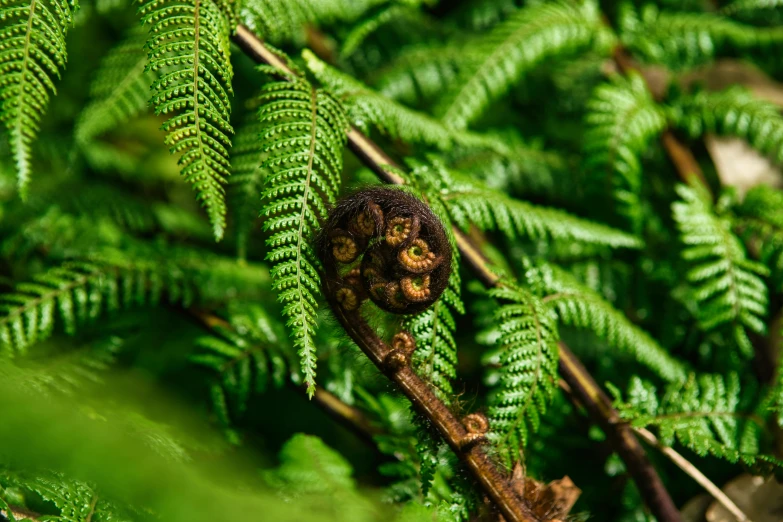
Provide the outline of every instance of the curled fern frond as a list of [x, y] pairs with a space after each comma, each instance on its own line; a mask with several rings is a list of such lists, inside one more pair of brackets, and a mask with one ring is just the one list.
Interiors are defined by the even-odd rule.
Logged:
[[709, 61], [720, 55], [736, 54], [736, 52], [762, 50], [771, 54], [779, 51], [780, 46], [783, 42], [783, 29], [776, 27], [763, 28], [743, 24], [721, 15], [710, 13], [662, 12], [655, 5], [647, 4], [639, 15], [629, 6], [621, 11], [620, 21], [622, 41], [637, 56], [653, 63], [662, 63], [674, 69], [689, 68]]
[[192, 184], [212, 223], [215, 239], [220, 240], [224, 233], [226, 208], [224, 198], [224, 184], [230, 173], [228, 150], [231, 144], [229, 136], [233, 131], [229, 121], [232, 71], [229, 55], [229, 36], [235, 27], [230, 0], [188, 0], [183, 3], [173, 4], [164, 0], [144, 0], [138, 10], [144, 21], [150, 27], [147, 45], [149, 56], [148, 70], [160, 76], [152, 85], [153, 94], [151, 102], [156, 114], [172, 115], [161, 127], [167, 134], [166, 142], [172, 153], [182, 154], [179, 160], [182, 176]]
[[149, 87], [157, 76], [146, 69], [147, 56], [143, 49], [146, 39], [146, 31], [139, 27], [130, 32], [128, 36], [109, 52], [98, 70], [91, 86], [91, 103], [81, 112], [74, 132], [77, 142], [87, 144], [91, 139], [119, 126], [147, 110], [149, 91]]
[[480, 116], [489, 104], [503, 95], [523, 76], [548, 58], [587, 48], [603, 30], [599, 10], [593, 2], [587, 1], [579, 4], [561, 2], [543, 3], [526, 7], [510, 15], [508, 19], [490, 31], [488, 35], [475, 42], [462, 58], [463, 64], [460, 68], [460, 73], [453, 85], [444, 95], [436, 112], [449, 127], [464, 128]]
[[40, 122], [48, 104], [50, 96], [56, 92], [54, 78], [59, 78], [67, 60], [65, 38], [78, 6], [78, 0], [3, 0], [0, 4], [0, 75], [0, 119], [6, 126], [11, 150], [17, 170], [19, 189], [22, 197], [26, 197], [31, 171], [31, 146], [39, 131]]
[[556, 312], [561, 323], [568, 326], [590, 330], [611, 347], [630, 354], [641, 363], [667, 381], [678, 381], [686, 378], [686, 370], [682, 363], [676, 360], [647, 333], [637, 326], [596, 292], [576, 280], [573, 276], [551, 265], [542, 265], [528, 269], [526, 276], [530, 283], [540, 287], [545, 296], [541, 299], [545, 304]]
[[260, 95], [259, 117], [262, 124], [263, 153], [266, 157], [262, 165], [269, 173], [264, 183], [264, 229], [272, 233], [266, 244], [271, 248], [266, 258], [273, 264], [272, 275], [295, 346], [300, 356], [302, 369], [309, 395], [315, 392], [316, 348], [313, 337], [316, 325], [317, 297], [320, 293], [319, 260], [310, 243], [327, 216], [328, 206], [334, 203], [340, 187], [340, 173], [342, 169], [342, 154], [348, 126], [342, 107], [328, 92], [314, 88], [303, 80], [291, 78], [289, 82], [276, 82], [266, 85]]
[[735, 373], [726, 376], [711, 374], [689, 375], [687, 379], [667, 385], [661, 397], [655, 386], [636, 377], [632, 377], [627, 394], [627, 402], [621, 402], [618, 392], [616, 405], [622, 417], [627, 420], [635, 427], [655, 427], [659, 432], [659, 437], [664, 446], [671, 446], [676, 441], [702, 456], [710, 455], [733, 462], [742, 461], [749, 465], [760, 464], [781, 466], [772, 458], [758, 454], [758, 440], [763, 428], [763, 421], [752, 412], [744, 412], [740, 409], [742, 402], [740, 382]]
[[641, 226], [641, 208], [640, 200], [642, 181], [641, 156], [647, 149], [651, 141], [664, 130], [666, 123], [665, 115], [652, 98], [643, 78], [635, 73], [627, 79], [616, 77], [612, 83], [599, 86], [588, 103], [586, 119], [587, 128], [583, 146], [586, 168], [591, 179], [601, 193], [612, 192], [619, 213], [631, 226], [631, 230], [638, 233]]
[[692, 288], [692, 297], [698, 305], [697, 312], [701, 328], [707, 332], [720, 328], [728, 328], [740, 354], [748, 358], [753, 356], [753, 349], [746, 330], [760, 334], [766, 333], [765, 319], [768, 303], [767, 288], [762, 278], [770, 273], [765, 266], [749, 260], [739, 239], [732, 233], [730, 220], [715, 215], [707, 190], [701, 185], [688, 186], [679, 184], [676, 189], [682, 200], [672, 205], [674, 219], [680, 232], [680, 239], [684, 247], [682, 256], [689, 267], [686, 277]]
[[684, 129], [693, 137], [699, 137], [706, 133], [735, 136], [747, 141], [749, 145], [779, 164], [783, 164], [783, 118], [777, 105], [754, 97], [752, 93], [740, 87], [736, 87], [720, 92], [710, 92], [702, 91], [678, 100], [674, 107], [676, 125]]
[[559, 337], [555, 315], [534, 296], [521, 288], [504, 287], [491, 290], [489, 295], [504, 302], [496, 313], [495, 319], [500, 326], [501, 334], [499, 341], [501, 348], [499, 378], [497, 386], [490, 398], [488, 416], [490, 423], [490, 437], [497, 446], [506, 463], [510, 464], [518, 460], [519, 451], [526, 443], [529, 430], [537, 431], [540, 424], [540, 419], [557, 390], [558, 344]]
[[285, 384], [289, 376], [290, 358], [281, 348], [281, 341], [275, 323], [260, 305], [252, 304], [230, 306], [227, 314], [229, 323], [213, 325], [214, 334], [197, 338], [196, 343], [198, 351], [189, 357], [189, 361], [210, 371], [213, 378], [211, 389], [213, 409], [224, 427], [228, 428], [245, 413], [252, 397], [266, 391], [269, 385], [279, 388]]
[[448, 192], [441, 196], [454, 222], [466, 231], [472, 226], [485, 230], [497, 229], [513, 240], [521, 236], [535, 240], [544, 239], [579, 241], [590, 244], [618, 247], [638, 248], [641, 244], [638, 238], [607, 226], [580, 219], [560, 210], [538, 206], [509, 197], [496, 191], [477, 186], [458, 173], [451, 172]]

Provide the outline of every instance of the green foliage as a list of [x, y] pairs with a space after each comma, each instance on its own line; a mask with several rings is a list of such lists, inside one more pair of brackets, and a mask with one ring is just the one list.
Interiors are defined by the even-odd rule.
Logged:
[[59, 78], [67, 60], [65, 39], [79, 3], [75, 0], [4, 0], [0, 5], [0, 39], [4, 42], [0, 46], [0, 120], [6, 125], [11, 152], [17, 169], [19, 190], [23, 197], [27, 194], [31, 171], [31, 152], [32, 144], [39, 132], [42, 117], [49, 103], [50, 96], [56, 92], [54, 79]]
[[641, 58], [654, 63], [661, 63], [676, 69], [688, 68], [710, 61], [716, 57], [752, 51], [768, 53], [775, 56], [783, 42], [783, 31], [778, 27], [762, 28], [740, 23], [717, 14], [700, 12], [696, 13], [660, 11], [658, 7], [648, 3], [638, 15], [630, 8], [623, 10], [620, 23], [623, 29], [623, 42]]
[[310, 243], [327, 214], [327, 205], [334, 203], [340, 184], [339, 174], [342, 168], [342, 152], [347, 124], [342, 108], [329, 93], [312, 87], [304, 81], [291, 78], [286, 82], [270, 83], [261, 91], [259, 115], [263, 128], [261, 135], [265, 157], [262, 167], [270, 172], [264, 183], [264, 229], [272, 234], [266, 243], [271, 250], [266, 258], [273, 264], [272, 273], [275, 287], [284, 306], [283, 312], [301, 360], [302, 369], [309, 394], [313, 395], [315, 388], [316, 349], [313, 337], [316, 325], [317, 297], [321, 293], [317, 257]]
[[553, 266], [544, 265], [536, 268], [531, 267], [526, 274], [526, 278], [532, 286], [546, 295], [542, 299], [543, 303], [556, 312], [561, 324], [591, 331], [613, 348], [630, 354], [641, 363], [667, 381], [681, 381], [687, 376], [683, 365], [669, 354], [659, 343], [643, 330], [634, 324], [621, 312], [614, 307], [597, 293], [579, 282], [571, 275]]
[[749, 190], [742, 203], [735, 208], [736, 217], [733, 221], [733, 227], [736, 233], [749, 245], [753, 245], [758, 251], [758, 259], [770, 270], [775, 292], [781, 292], [783, 281], [783, 193], [764, 185], [760, 185]]
[[140, 26], [131, 31], [128, 36], [109, 52], [96, 73], [90, 89], [91, 102], [87, 105], [78, 119], [74, 133], [76, 141], [84, 145], [89, 144], [92, 139], [125, 123], [146, 111], [149, 94], [149, 86], [157, 76], [147, 69], [147, 56], [143, 49], [147, 34]]
[[467, 232], [472, 225], [484, 230], [498, 230], [513, 240], [521, 236], [534, 240], [576, 241], [588, 244], [603, 245], [615, 247], [637, 248], [641, 245], [636, 237], [600, 224], [580, 219], [560, 210], [538, 206], [507, 196], [500, 192], [488, 189], [472, 182], [466, 176], [451, 171], [448, 192], [442, 198], [453, 221]]
[[739, 239], [732, 233], [730, 221], [715, 214], [706, 189], [698, 184], [693, 186], [677, 185], [677, 191], [682, 200], [672, 205], [673, 215], [680, 232], [680, 240], [684, 247], [682, 256], [688, 266], [687, 279], [691, 287], [691, 295], [696, 304], [696, 314], [701, 328], [706, 332], [725, 327], [741, 355], [750, 358], [753, 354], [753, 348], [747, 331], [764, 334], [766, 330], [764, 319], [767, 313], [768, 296], [766, 286], [762, 278], [768, 275], [769, 271], [765, 266], [749, 260]]
[[559, 1], [554, 3], [531, 6], [511, 14], [508, 19], [472, 44], [461, 60], [460, 71], [451, 88], [444, 94], [437, 111], [448, 126], [456, 128], [465, 128], [482, 114], [490, 103], [509, 91], [511, 86], [548, 58], [584, 49], [601, 36], [601, 24], [599, 12], [596, 5], [589, 1], [577, 5]]
[[677, 125], [683, 128], [693, 137], [699, 137], [706, 133], [713, 133], [738, 137], [746, 140], [748, 144], [778, 163], [783, 163], [783, 118], [780, 114], [779, 107], [769, 102], [756, 98], [748, 91], [739, 87], [720, 92], [710, 92], [702, 91], [679, 100], [675, 107], [675, 113], [681, 115], [677, 120]]
[[666, 123], [663, 111], [654, 101], [642, 78], [634, 73], [627, 79], [615, 78], [612, 83], [599, 86], [588, 104], [586, 120], [587, 130], [584, 140], [585, 163], [593, 186], [602, 193], [611, 192], [618, 212], [636, 233], [640, 232], [643, 211], [640, 200], [643, 183], [641, 157], [655, 137], [664, 130]]
[[537, 298], [520, 288], [500, 288], [489, 291], [491, 296], [503, 302], [495, 315], [501, 334], [498, 344], [501, 348], [499, 380], [490, 400], [488, 414], [492, 438], [506, 463], [516, 462], [519, 457], [518, 452], [526, 444], [530, 429], [534, 432], [538, 430], [541, 420], [557, 388], [558, 338], [556, 318]]
[[240, 418], [246, 411], [251, 398], [264, 393], [270, 385], [279, 388], [285, 384], [289, 377], [288, 368], [292, 366], [288, 353], [280, 346], [281, 340], [278, 330], [278, 326], [262, 307], [256, 304], [241, 305], [231, 305], [227, 312], [229, 323], [218, 323], [211, 326], [215, 334], [200, 337], [195, 341], [198, 351], [189, 357], [190, 362], [205, 368], [214, 376], [210, 388], [213, 409], [223, 425], [227, 427], [234, 425], [233, 419]]
[[691, 375], [687, 379], [668, 385], [660, 397], [656, 386], [633, 377], [627, 392], [627, 403], [619, 402], [619, 393], [617, 405], [623, 418], [629, 421], [635, 427], [655, 427], [659, 432], [659, 438], [664, 445], [670, 446], [676, 441], [702, 456], [710, 455], [733, 462], [740, 460], [747, 464], [755, 464], [759, 461], [774, 463], [774, 459], [758, 454], [758, 436], [762, 426], [762, 419], [749, 412], [744, 413], [739, 409], [742, 403], [740, 381], [736, 374], [725, 376], [711, 374]]
[[212, 223], [215, 239], [221, 239], [224, 233], [226, 208], [223, 187], [230, 172], [228, 150], [231, 144], [229, 137], [233, 130], [229, 121], [233, 71], [229, 58], [229, 34], [234, 31], [231, 0], [191, 0], [183, 4], [173, 4], [160, 0], [145, 0], [138, 10], [145, 24], [150, 26], [147, 46], [149, 53], [148, 70], [161, 76], [152, 84], [153, 93], [151, 102], [156, 114], [172, 115], [161, 127], [167, 134], [166, 141], [172, 153], [181, 154], [179, 161], [182, 175], [192, 184]]

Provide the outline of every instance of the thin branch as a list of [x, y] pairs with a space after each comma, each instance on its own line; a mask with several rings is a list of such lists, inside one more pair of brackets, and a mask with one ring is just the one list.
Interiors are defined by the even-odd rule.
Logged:
[[751, 522], [748, 516], [716, 485], [707, 478], [703, 473], [680, 454], [671, 448], [661, 445], [653, 433], [643, 428], [634, 428], [635, 433], [652, 446], [656, 448], [660, 451], [676, 465], [699, 484], [712, 496], [720, 503], [740, 522]]
[[[597, 383], [565, 345], [561, 343], [561, 354], [559, 367], [560, 375], [576, 388], [581, 399], [598, 423], [602, 425], [617, 446], [618, 451], [652, 513], [662, 522], [678, 522], [682, 520], [672, 500], [643, 449], [626, 425], [612, 421], [620, 417]], [[373, 142], [356, 128], [352, 126], [348, 133], [348, 145], [361, 161], [384, 181], [393, 184], [403, 184], [404, 180], [386, 167], [401, 168]], [[488, 261], [468, 237], [455, 227], [454, 234], [462, 257], [471, 267], [486, 287], [502, 286], [499, 276], [492, 271]], [[233, 39], [252, 58], [270, 65], [283, 64], [282, 60], [266, 48], [261, 40], [245, 27], [240, 25]], [[404, 368], [394, 380], [410, 398], [419, 393], [432, 393], [425, 384], [422, 391], [415, 380], [422, 381], [408, 368]], [[482, 464], [475, 460], [471, 467], [485, 490], [496, 503], [504, 496], [492, 486], [499, 482], [496, 477], [482, 475]], [[465, 430], [460, 423], [453, 425], [451, 419], [439, 418], [438, 428], [453, 431]], [[524, 520], [512, 511], [507, 520]], [[376, 354], [370, 357], [376, 362], [381, 354]], [[427, 416], [434, 415], [434, 411], [423, 411]], [[505, 515], [505, 509], [499, 504]], [[426, 403], [419, 406], [426, 408]]]

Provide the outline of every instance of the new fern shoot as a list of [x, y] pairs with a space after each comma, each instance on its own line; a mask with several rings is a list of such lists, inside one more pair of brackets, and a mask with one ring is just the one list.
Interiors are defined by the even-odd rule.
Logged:
[[[780, 354], [783, 294], [783, 67], [783, 2], [764, 0], [670, 1], [552, 0], [0, 0], [0, 521], [192, 521], [241, 520], [380, 522], [707, 521], [723, 509], [739, 520], [771, 520], [779, 516], [767, 498], [783, 497], [783, 359]], [[720, 491], [751, 483], [772, 494], [745, 493], [749, 502], [736, 502]], [[746, 160], [768, 166], [763, 183], [749, 176]], [[725, 151], [743, 149], [732, 177]]]

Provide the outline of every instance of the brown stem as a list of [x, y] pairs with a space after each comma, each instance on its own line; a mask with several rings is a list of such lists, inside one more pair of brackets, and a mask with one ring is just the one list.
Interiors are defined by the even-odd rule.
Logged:
[[[559, 370], [564, 379], [581, 383], [584, 391], [583, 403], [592, 405], [591, 412], [599, 423], [606, 426], [606, 430], [617, 444], [622, 444], [622, 451], [618, 450], [625, 463], [629, 473], [634, 479], [652, 513], [662, 522], [682, 522], [674, 504], [643, 449], [633, 436], [628, 437], [619, 425], [609, 421], [617, 415], [609, 403], [608, 408], [596, 402], [602, 391], [597, 383], [565, 345], [561, 343], [561, 356], [565, 352], [567, 360], [578, 364], [559, 364]], [[383, 180], [392, 184], [403, 184], [405, 180], [385, 167], [399, 168], [397, 164], [373, 142], [354, 127], [348, 133], [348, 145], [361, 161]], [[510, 510], [508, 520], [523, 520], [512, 509], [516, 506], [503, 504], [504, 492], [497, 489], [498, 478], [489, 469], [491, 464], [482, 451], [477, 455], [480, 449], [469, 451], [466, 456], [469, 467], [492, 499], [497, 503], [506, 516], [506, 509]], [[489, 267], [488, 261], [468, 237], [455, 227], [454, 232], [462, 258], [467, 261], [485, 286], [492, 287], [501, 284], [500, 279]], [[234, 40], [254, 60], [272, 65], [290, 71], [282, 60], [267, 49], [261, 40], [241, 24], [237, 29]], [[429, 388], [407, 367], [393, 378], [407, 393], [415, 394], [414, 400], [421, 404], [427, 404], [422, 399], [436, 398]], [[463, 427], [454, 419], [444, 418], [442, 412], [438, 414], [439, 429], [446, 429], [447, 440], [452, 448]], [[379, 354], [362, 347], [375, 363]]]

